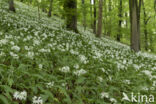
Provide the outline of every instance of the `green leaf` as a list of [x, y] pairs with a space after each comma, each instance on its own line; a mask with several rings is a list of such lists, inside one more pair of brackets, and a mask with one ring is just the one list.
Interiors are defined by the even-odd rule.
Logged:
[[1, 104], [9, 104], [9, 103], [6, 97], [2, 95], [0, 95], [0, 100]]

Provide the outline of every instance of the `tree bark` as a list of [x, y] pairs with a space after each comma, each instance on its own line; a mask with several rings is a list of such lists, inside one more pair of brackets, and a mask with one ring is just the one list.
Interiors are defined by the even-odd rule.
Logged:
[[50, 5], [48, 13], [48, 17], [51, 17], [52, 7], [53, 0], [50, 0]]
[[82, 0], [82, 4], [83, 12], [83, 22], [84, 30], [86, 30], [86, 9], [85, 4], [85, 0]]
[[93, 31], [95, 35], [96, 33], [96, 0], [94, 0], [94, 20]]
[[91, 25], [90, 23], [92, 29], [93, 27], [93, 13], [92, 4], [92, 0], [90, 0], [90, 6], [91, 4], [90, 8], [90, 12], [91, 20]]
[[77, 33], [78, 33], [77, 24], [77, 0], [65, 0], [64, 3], [64, 7], [66, 19], [66, 28], [70, 30], [72, 30]]
[[154, 8], [156, 14], [156, 0], [154, 2]]
[[107, 33], [109, 37], [111, 37], [112, 29], [112, 16], [111, 18], [112, 14], [111, 16], [112, 8], [112, 0], [109, 0], [108, 9], [109, 7], [109, 22], [108, 27], [109, 27], [108, 29], [108, 33]]
[[145, 46], [145, 50], [148, 51], [148, 34], [147, 27], [148, 21], [149, 21], [151, 17], [148, 17], [147, 19], [146, 7], [145, 9], [144, 1], [142, 1], [143, 10], [144, 14], [144, 32], [145, 42], [144, 40], [145, 44], [144, 42]]
[[[130, 14], [131, 29], [131, 49], [135, 51], [136, 52], [140, 51], [140, 10], [138, 10], [142, 7], [141, 6], [139, 2], [139, 9], [138, 6], [138, 1], [136, 0], [129, 0]], [[138, 0], [140, 1], [142, 0]]]
[[102, 33], [102, 19], [103, 7], [102, 8], [103, 4], [103, 0], [99, 0], [99, 7], [98, 20], [98, 25], [97, 32], [96, 36], [100, 38]]
[[120, 43], [121, 38], [120, 40], [122, 33], [121, 35], [122, 23], [122, 0], [120, 0], [119, 5], [119, 15], [118, 13], [119, 20], [118, 27], [119, 25], [117, 37], [117, 41], [119, 41]]
[[38, 18], [40, 21], [40, 5], [38, 1]]
[[15, 12], [16, 12], [14, 5], [14, 0], [9, 0], [9, 10]]

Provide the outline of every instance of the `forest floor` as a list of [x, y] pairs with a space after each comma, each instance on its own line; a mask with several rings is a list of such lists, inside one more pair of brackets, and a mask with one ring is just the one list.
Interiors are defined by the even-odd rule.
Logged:
[[[145, 102], [152, 104], [155, 104], [152, 97], [156, 97], [156, 56], [146, 53], [141, 52], [137, 53], [132, 52], [128, 46], [106, 38], [98, 39], [89, 31], [80, 31], [80, 34], [65, 30], [63, 24], [63, 20], [56, 17], [48, 18], [45, 13], [41, 13], [41, 19], [38, 21], [38, 13], [36, 8], [17, 2], [16, 3], [16, 13], [9, 12], [7, 3], [0, 2], [1, 7], [0, 8], [0, 104], [31, 104], [32, 102], [35, 104], [42, 104], [33, 102], [36, 101], [43, 101], [43, 104], [122, 104], [130, 104], [134, 103], [145, 104]], [[78, 30], [84, 30], [80, 26]], [[133, 99], [133, 95], [135, 96], [135, 100]], [[142, 94], [145, 97], [142, 99]]]

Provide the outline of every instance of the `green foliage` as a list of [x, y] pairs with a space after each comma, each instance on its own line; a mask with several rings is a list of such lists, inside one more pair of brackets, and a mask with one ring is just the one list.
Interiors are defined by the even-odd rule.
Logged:
[[[100, 40], [95, 38], [94, 35], [87, 30], [86, 32], [80, 31], [80, 34], [73, 33], [62, 28], [64, 21], [57, 17], [47, 18], [46, 13], [41, 13], [42, 20], [38, 21], [37, 16], [37, 8], [32, 7], [19, 2], [15, 2], [17, 10], [16, 14], [14, 13], [8, 12], [7, 3], [1, 1], [0, 3], [3, 3], [3, 8], [0, 8], [0, 28], [1, 26], [0, 35], [0, 83], [0, 104], [31, 104], [34, 97], [41, 97], [44, 104], [110, 104], [115, 102], [110, 99], [114, 99], [119, 103], [131, 104], [131, 102], [121, 101], [123, 92], [127, 93], [129, 97], [131, 92], [134, 92], [144, 94], [152, 94], [156, 96], [155, 87], [153, 84], [155, 80], [155, 75], [156, 61], [155, 56], [145, 53], [138, 53], [138, 54], [131, 52], [128, 46], [121, 44], [109, 39], [103, 38]], [[21, 94], [21, 92], [28, 92], [25, 100], [18, 99], [13, 95], [16, 93]], [[116, 15], [114, 18], [112, 17], [112, 23], [116, 23], [118, 19]], [[101, 97], [102, 92], [108, 93], [109, 97]], [[117, 9], [105, 15], [110, 16], [114, 14]], [[127, 29], [123, 28], [126, 38]], [[143, 72], [148, 70], [151, 75]], [[82, 30], [81, 25], [78, 30]], [[142, 89], [147, 87], [149, 90]], [[112, 33], [116, 33], [114, 29]]]

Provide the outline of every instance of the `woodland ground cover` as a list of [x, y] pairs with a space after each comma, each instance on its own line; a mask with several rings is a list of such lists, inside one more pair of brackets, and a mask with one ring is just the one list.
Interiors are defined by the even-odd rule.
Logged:
[[141, 52], [137, 53], [132, 52], [128, 46], [106, 38], [98, 39], [88, 30], [84, 32], [80, 25], [79, 27], [80, 33], [78, 34], [64, 29], [63, 20], [56, 18], [58, 17], [47, 18], [45, 13], [41, 13], [41, 19], [38, 21], [37, 13], [37, 9], [18, 2], [16, 2], [16, 14], [14, 13], [8, 12], [6, 3], [1, 1], [0, 16], [0, 80], [0, 103], [5, 104], [31, 104], [29, 103], [38, 104], [108, 104], [112, 103], [117, 104], [132, 104], [127, 99], [123, 99], [124, 95], [131, 97], [131, 92], [148, 95], [153, 94], [156, 98], [156, 56], [146, 53]]

